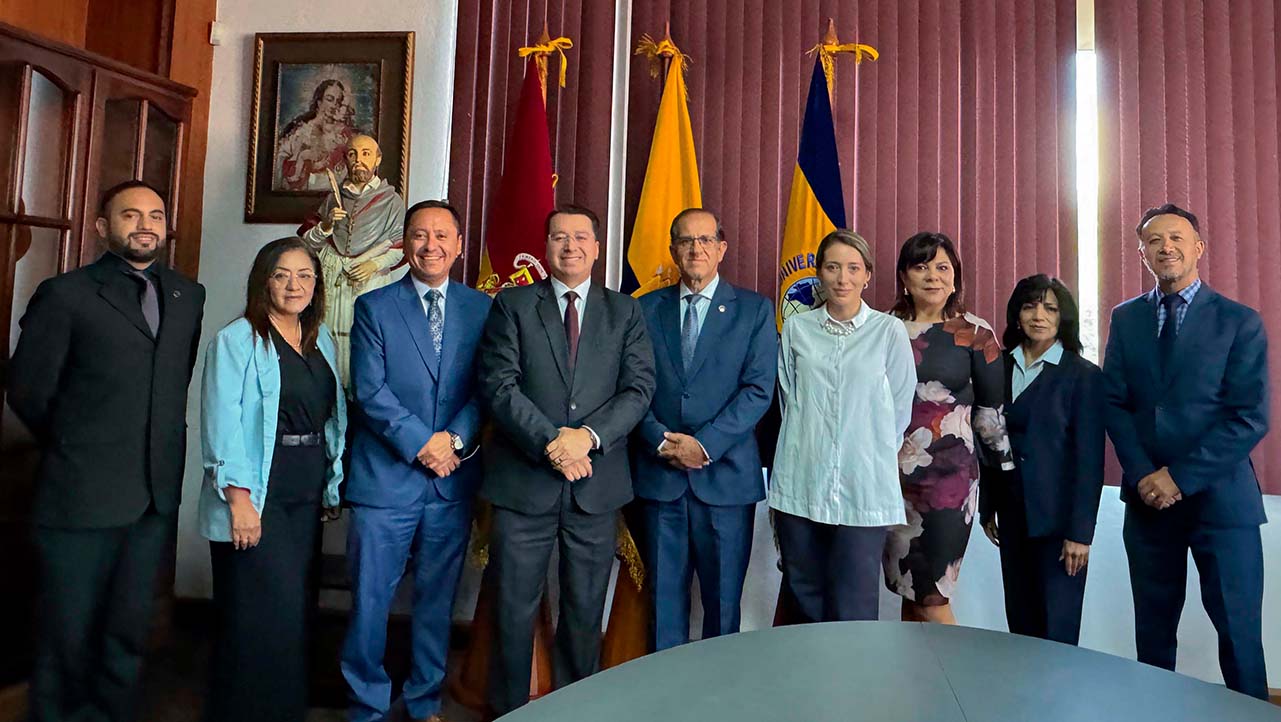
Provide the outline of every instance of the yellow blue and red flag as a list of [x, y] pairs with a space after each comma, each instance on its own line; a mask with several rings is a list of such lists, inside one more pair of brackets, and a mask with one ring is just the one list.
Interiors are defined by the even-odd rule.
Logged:
[[797, 163], [793, 174], [780, 253], [777, 323], [780, 330], [785, 319], [793, 313], [809, 310], [814, 304], [817, 285], [815, 255], [819, 241], [832, 230], [846, 227], [846, 217], [832, 110], [822, 57], [816, 59], [801, 129]]

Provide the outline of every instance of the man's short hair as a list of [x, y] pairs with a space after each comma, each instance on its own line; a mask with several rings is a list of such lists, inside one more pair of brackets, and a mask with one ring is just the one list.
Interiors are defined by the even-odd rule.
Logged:
[[460, 235], [462, 231], [462, 221], [459, 211], [447, 200], [442, 199], [440, 200], [429, 200], [421, 201], [408, 208], [405, 213], [402, 231], [402, 238], [408, 238], [411, 219], [418, 212], [423, 210], [435, 208], [447, 210], [453, 218]]
[[1141, 219], [1135, 229], [1136, 234], [1141, 238], [1143, 227], [1154, 218], [1161, 215], [1176, 215], [1188, 221], [1195, 232], [1199, 233], [1199, 224], [1196, 215], [1189, 211], [1171, 203], [1166, 203], [1160, 206], [1150, 208], [1145, 211]]
[[671, 243], [675, 244], [677, 237], [677, 228], [681, 221], [691, 215], [698, 213], [704, 213], [710, 215], [714, 220], [716, 224], [716, 236], [718, 240], [724, 241], [725, 237], [721, 220], [718, 214], [711, 210], [699, 207], [692, 207], [684, 210], [677, 214], [673, 220], [670, 227], [669, 232]]
[[550, 221], [557, 215], [579, 215], [587, 217], [591, 223], [593, 235], [599, 240], [599, 219], [596, 213], [586, 207], [573, 204], [559, 205], [546, 217], [544, 225], [544, 236], [550, 236]]
[[98, 218], [108, 218], [108, 210], [111, 202], [119, 195], [129, 190], [137, 188], [144, 188], [150, 190], [158, 196], [167, 213], [167, 204], [164, 194], [152, 185], [142, 180], [130, 180], [113, 185], [101, 194], [98, 210]]

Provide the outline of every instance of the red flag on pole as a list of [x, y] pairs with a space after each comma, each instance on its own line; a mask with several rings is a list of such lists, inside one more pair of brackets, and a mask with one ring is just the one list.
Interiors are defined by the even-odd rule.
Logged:
[[489, 220], [484, 238], [478, 288], [492, 294], [504, 286], [528, 285], [548, 276], [541, 262], [545, 249], [544, 224], [546, 217], [554, 208], [553, 175], [545, 101], [537, 56], [531, 55], [527, 62], [522, 89], [510, 137], [505, 149], [501, 180], [488, 208]]

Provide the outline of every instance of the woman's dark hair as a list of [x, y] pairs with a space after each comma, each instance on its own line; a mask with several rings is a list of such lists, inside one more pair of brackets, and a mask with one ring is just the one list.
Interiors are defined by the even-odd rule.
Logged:
[[963, 299], [963, 267], [959, 256], [951, 239], [942, 233], [932, 232], [921, 232], [910, 237], [902, 245], [896, 266], [896, 287], [899, 293], [891, 311], [892, 315], [905, 320], [916, 320], [916, 310], [911, 297], [907, 295], [902, 279], [908, 269], [914, 266], [932, 261], [939, 248], [943, 249], [952, 264], [954, 275], [954, 290], [947, 300], [943, 310], [944, 320], [965, 314]]
[[1071, 293], [1059, 279], [1050, 277], [1044, 274], [1038, 274], [1022, 279], [1017, 283], [1007, 304], [1006, 325], [1002, 340], [1006, 349], [1012, 350], [1022, 344], [1027, 338], [1020, 325], [1020, 312], [1025, 304], [1042, 302], [1047, 291], [1053, 291], [1059, 305], [1059, 323], [1057, 337], [1064, 349], [1077, 354], [1081, 354], [1082, 344], [1080, 340], [1079, 311]]
[[292, 120], [280, 133], [280, 138], [284, 138], [300, 126], [316, 118], [319, 111], [319, 106], [327, 89], [336, 85], [343, 92], [344, 100], [347, 93], [345, 85], [339, 80], [331, 78], [320, 83], [313, 92], [311, 103], [308, 111]]
[[316, 276], [312, 301], [300, 314], [302, 333], [301, 347], [304, 353], [315, 348], [325, 310], [325, 285], [320, 262], [316, 252], [302, 239], [295, 236], [278, 239], [263, 246], [256, 256], [248, 277], [244, 317], [249, 321], [255, 332], [266, 343], [270, 343], [271, 322], [269, 316], [271, 306], [269, 280], [283, 254], [296, 250], [304, 251], [311, 260]]

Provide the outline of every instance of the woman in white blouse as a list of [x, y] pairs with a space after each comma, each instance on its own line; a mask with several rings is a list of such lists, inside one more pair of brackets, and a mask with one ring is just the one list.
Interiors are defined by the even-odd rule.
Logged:
[[820, 242], [817, 254], [818, 279], [826, 301], [816, 309], [787, 317], [782, 330], [779, 365], [782, 422], [769, 498], [783, 562], [784, 580], [803, 622], [877, 619], [882, 554], [888, 527], [906, 522], [896, 456], [910, 419], [916, 381], [913, 352], [904, 325], [895, 318], [871, 308], [860, 298], [872, 275], [872, 255], [865, 239], [850, 230], [835, 230]]

